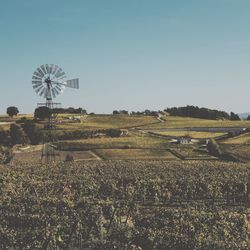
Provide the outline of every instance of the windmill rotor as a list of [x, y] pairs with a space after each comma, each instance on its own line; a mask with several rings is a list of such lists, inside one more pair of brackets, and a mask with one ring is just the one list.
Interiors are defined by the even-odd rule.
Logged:
[[34, 72], [32, 76], [32, 86], [36, 93], [47, 100], [47, 101], [51, 101], [53, 97], [54, 98], [55, 98], [62, 93], [66, 86], [67, 87], [77, 89], [79, 89], [79, 80], [78, 78], [69, 80], [66, 80], [66, 73], [58, 65], [50, 64], [46, 64], [39, 66]]

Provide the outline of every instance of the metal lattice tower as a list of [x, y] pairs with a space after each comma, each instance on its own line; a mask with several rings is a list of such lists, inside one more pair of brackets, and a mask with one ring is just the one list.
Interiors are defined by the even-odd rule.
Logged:
[[54, 144], [56, 140], [55, 135], [56, 123], [57, 115], [55, 111], [56, 109], [61, 107], [61, 103], [54, 103], [52, 98], [56, 98], [56, 96], [62, 93], [65, 87], [73, 88], [75, 89], [79, 89], [79, 79], [66, 80], [66, 75], [64, 71], [58, 66], [53, 64], [46, 64], [42, 65], [35, 70], [32, 77], [32, 82], [33, 88], [37, 94], [46, 99], [46, 103], [38, 103], [38, 107], [45, 106], [51, 110], [51, 115], [48, 121], [44, 125], [44, 130], [47, 132], [43, 139], [43, 147], [41, 157], [42, 161], [49, 162], [55, 161], [59, 154], [56, 150]]

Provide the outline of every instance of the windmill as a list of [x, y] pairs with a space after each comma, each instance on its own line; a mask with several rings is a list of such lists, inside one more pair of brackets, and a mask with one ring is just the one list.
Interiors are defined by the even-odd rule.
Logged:
[[79, 89], [79, 79], [75, 78], [77, 79], [66, 80], [66, 73], [59, 66], [52, 64], [44, 64], [46, 65], [42, 65], [35, 70], [32, 77], [32, 84], [33, 88], [37, 94], [46, 99], [45, 107], [46, 106], [50, 108], [53, 108], [53, 104], [52, 99], [57, 97], [58, 95], [62, 93], [66, 86], [67, 87], [77, 89]]
[[32, 86], [36, 93], [40, 95], [41, 97], [45, 98], [46, 102], [44, 103], [38, 103], [38, 106], [45, 106], [52, 110], [52, 114], [48, 121], [45, 125], [44, 128], [48, 130], [47, 136], [44, 139], [42, 154], [42, 160], [45, 156], [46, 162], [55, 160], [56, 153], [55, 152], [55, 148], [53, 144], [54, 140], [53, 130], [55, 129], [56, 115], [53, 109], [60, 107], [60, 103], [54, 103], [52, 98], [55, 98], [62, 93], [65, 88], [67, 87], [75, 89], [79, 89], [79, 78], [68, 80], [66, 78], [66, 73], [59, 66], [52, 64], [45, 64], [38, 67], [34, 72], [32, 76]]

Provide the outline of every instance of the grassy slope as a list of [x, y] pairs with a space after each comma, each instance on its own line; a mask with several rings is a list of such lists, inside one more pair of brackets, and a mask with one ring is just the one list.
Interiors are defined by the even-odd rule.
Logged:
[[95, 151], [105, 159], [112, 159], [117, 160], [117, 159], [121, 160], [122, 159], [127, 160], [125, 159], [146, 160], [154, 159], [163, 160], [177, 160], [177, 158], [167, 150], [163, 150], [145, 149], [100, 149]]
[[216, 133], [210, 132], [204, 132], [188, 131], [182, 130], [184, 131], [160, 131], [156, 132], [157, 134], [167, 136], [180, 137], [184, 136], [188, 136], [195, 139], [200, 139], [213, 138], [227, 134], [225, 133], [220, 133], [214, 132]]
[[77, 129], [84, 130], [96, 130], [100, 129], [117, 128], [122, 128], [133, 127], [142, 125], [147, 124], [157, 123], [158, 122], [156, 118], [151, 116], [140, 116], [118, 115], [89, 115], [82, 119], [81, 123], [74, 123], [62, 124], [58, 125], [59, 130], [60, 129], [67, 130]]
[[226, 151], [232, 154], [238, 158], [244, 161], [250, 161], [250, 133], [246, 133], [236, 137], [227, 139], [222, 142], [222, 146], [224, 149]]
[[220, 120], [211, 120], [192, 118], [179, 117], [171, 116], [165, 116], [164, 118], [166, 122], [151, 125], [147, 125], [142, 128], [146, 129], [150, 129], [167, 128], [171, 128], [200, 127], [245, 127], [250, 128], [250, 121], [230, 121], [224, 120], [226, 121]]
[[63, 141], [59, 143], [62, 149], [72, 148], [77, 149], [90, 149], [111, 148], [122, 148], [126, 147], [133, 148], [165, 148], [167, 147], [167, 143], [166, 139], [162, 138], [156, 138], [144, 136], [127, 136], [129, 137], [111, 138], [95, 138], [78, 140], [70, 141]]

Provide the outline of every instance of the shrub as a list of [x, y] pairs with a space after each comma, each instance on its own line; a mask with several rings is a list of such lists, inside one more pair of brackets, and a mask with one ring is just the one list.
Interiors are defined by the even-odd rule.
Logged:
[[213, 139], [209, 140], [209, 141], [207, 145], [207, 149], [210, 154], [214, 156], [219, 157], [221, 155], [221, 151], [219, 146], [217, 142]]
[[29, 139], [31, 144], [35, 145], [40, 143], [42, 140], [42, 134], [41, 130], [36, 126], [36, 124], [32, 121], [27, 120], [23, 122], [22, 127], [24, 131], [27, 135]]
[[67, 154], [64, 161], [67, 162], [73, 162], [74, 160], [74, 158], [72, 154]]
[[10, 163], [13, 158], [13, 153], [11, 149], [12, 148], [6, 147], [0, 147], [0, 163], [5, 164], [6, 164]]

